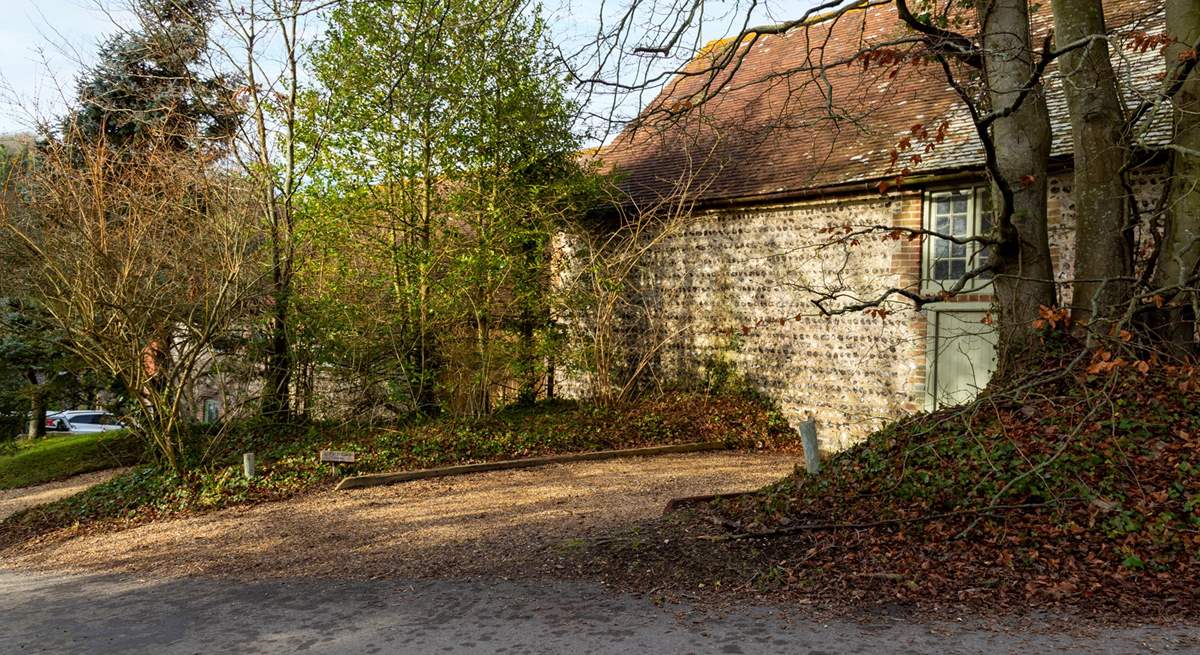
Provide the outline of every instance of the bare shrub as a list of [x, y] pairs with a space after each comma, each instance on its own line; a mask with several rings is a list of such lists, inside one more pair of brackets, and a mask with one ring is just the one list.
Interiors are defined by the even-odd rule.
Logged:
[[5, 181], [17, 200], [0, 208], [0, 229], [27, 253], [24, 272], [55, 326], [63, 331], [68, 345], [86, 364], [117, 379], [130, 398], [130, 428], [146, 440], [161, 463], [177, 471], [186, 466], [183, 428], [192, 408], [189, 394], [213, 360], [214, 341], [235, 331], [257, 291], [255, 214], [242, 180], [222, 169], [203, 151], [185, 153], [171, 147], [165, 138], [150, 137], [129, 148], [113, 148], [103, 143], [68, 136], [46, 143]]

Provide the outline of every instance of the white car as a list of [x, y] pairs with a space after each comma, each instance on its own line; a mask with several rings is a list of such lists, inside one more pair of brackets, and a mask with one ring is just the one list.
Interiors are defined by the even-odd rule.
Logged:
[[126, 426], [119, 421], [115, 416], [105, 410], [70, 410], [48, 414], [46, 418], [46, 431], [51, 432], [62, 432], [74, 434], [95, 433], [124, 429]]

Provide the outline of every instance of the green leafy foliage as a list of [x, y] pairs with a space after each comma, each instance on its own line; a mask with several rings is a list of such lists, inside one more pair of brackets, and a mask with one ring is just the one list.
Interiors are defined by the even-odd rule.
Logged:
[[31, 411], [43, 412], [61, 407], [73, 406], [95, 395], [96, 391], [109, 385], [73, 354], [65, 342], [63, 332], [52, 324], [41, 307], [27, 299], [0, 297], [0, 417], [0, 443], [25, 431], [24, 420]]
[[548, 307], [550, 238], [556, 223], [578, 210], [580, 190], [589, 178], [576, 162], [577, 140], [571, 129], [572, 108], [565, 100], [562, 74], [545, 48], [543, 24], [527, 4], [508, 0], [439, 0], [427, 3], [344, 2], [331, 12], [327, 31], [314, 50], [311, 65], [317, 85], [304, 98], [308, 113], [304, 143], [317, 153], [314, 181], [301, 198], [306, 260], [298, 274], [303, 292], [296, 300], [299, 354], [358, 389], [362, 406], [395, 414], [415, 410], [428, 414], [481, 415], [515, 399], [528, 403], [538, 397], [557, 338]]

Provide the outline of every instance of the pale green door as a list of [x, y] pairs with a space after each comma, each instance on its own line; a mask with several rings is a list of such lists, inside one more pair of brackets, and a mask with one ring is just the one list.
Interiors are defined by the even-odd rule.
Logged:
[[984, 305], [962, 305], [947, 304], [941, 309], [934, 309], [929, 312], [929, 338], [927, 350], [927, 407], [931, 409], [964, 403], [974, 398], [987, 384], [995, 368], [997, 334], [992, 326], [984, 322], [988, 307]]

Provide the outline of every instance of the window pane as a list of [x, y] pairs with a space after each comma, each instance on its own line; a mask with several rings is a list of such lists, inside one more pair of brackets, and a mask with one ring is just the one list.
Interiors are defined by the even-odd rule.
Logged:
[[934, 263], [933, 274], [933, 279], [938, 280], [944, 280], [948, 278], [948, 262], [945, 260], [939, 260]]
[[967, 246], [964, 244], [952, 243], [950, 247], [950, 253], [952, 257], [965, 258], [967, 255]]
[[949, 217], [945, 216], [937, 216], [935, 231], [939, 233], [944, 234], [948, 233], [950, 224]]
[[993, 228], [993, 210], [990, 189], [986, 187], [978, 191], [977, 198], [977, 213], [979, 217], [979, 228], [978, 235], [983, 236], [989, 236]]
[[961, 213], [965, 214], [967, 210], [967, 200], [964, 194], [961, 196], [956, 196], [953, 201], [953, 211], [956, 213]]
[[958, 215], [954, 216], [953, 223], [954, 227], [953, 234], [956, 236], [968, 236], [967, 219], [965, 214], [963, 215]]
[[934, 254], [935, 258], [944, 258], [949, 256], [949, 248], [950, 242], [943, 239], [937, 238], [934, 242]]
[[205, 399], [203, 409], [205, 422], [214, 423], [219, 420], [219, 405], [217, 399]]
[[951, 212], [951, 200], [947, 197], [942, 197], [935, 202], [934, 211], [935, 215], [943, 215]]
[[962, 277], [966, 273], [965, 260], [957, 259], [949, 261], [949, 268], [950, 274], [948, 279], [956, 280]]

